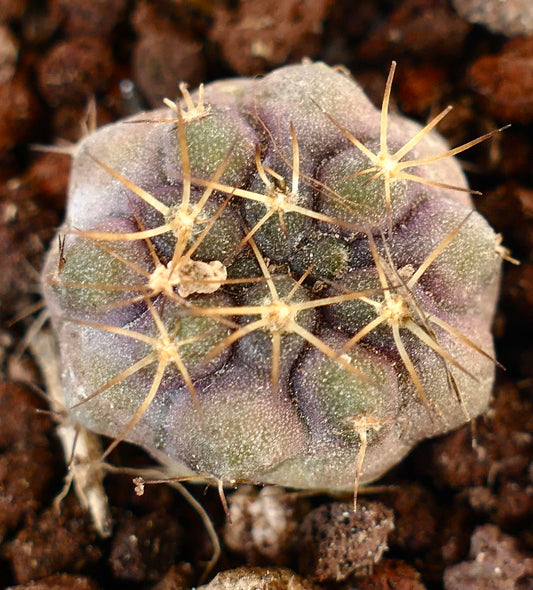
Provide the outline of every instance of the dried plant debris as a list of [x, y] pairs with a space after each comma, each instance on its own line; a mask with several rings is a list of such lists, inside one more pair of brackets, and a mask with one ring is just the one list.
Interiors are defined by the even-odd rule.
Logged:
[[424, 127], [388, 112], [395, 65], [391, 68], [380, 113], [346, 73], [319, 63], [306, 63], [279, 69], [261, 79], [237, 79], [212, 83], [193, 95], [182, 85], [183, 100], [165, 101], [166, 108], [137, 115], [91, 133], [72, 149], [73, 161], [66, 219], [51, 247], [42, 277], [43, 293], [61, 351], [63, 393], [71, 418], [86, 428], [114, 438], [104, 457], [124, 439], [141, 445], [168, 467], [169, 477], [197, 478], [225, 485], [245, 482], [353, 492], [394, 465], [421, 439], [446, 432], [485, 411], [491, 394], [495, 364], [490, 330], [498, 292], [501, 258], [499, 238], [473, 208], [465, 179], [454, 156], [492, 136], [496, 130], [451, 150], [433, 131], [450, 110], [445, 109]]
[[360, 506], [355, 513], [349, 504], [337, 503], [322, 506], [310, 512], [301, 524], [300, 533], [300, 549], [299, 568], [302, 573], [322, 582], [328, 580], [341, 581], [353, 574], [360, 575], [371, 572], [374, 564], [378, 563], [387, 547], [387, 537], [394, 527], [392, 511], [379, 502], [369, 502]]

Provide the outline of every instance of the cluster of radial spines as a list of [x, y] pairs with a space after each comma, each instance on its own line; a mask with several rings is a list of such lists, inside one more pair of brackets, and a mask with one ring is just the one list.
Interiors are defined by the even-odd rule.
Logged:
[[[372, 381], [350, 358], [351, 351], [377, 329], [388, 328], [399, 360], [432, 421], [440, 412], [429, 403], [420, 375], [403, 342], [406, 331], [438, 355], [448, 376], [451, 393], [463, 404], [451, 367], [476, 378], [440, 344], [437, 332], [445, 332], [485, 357], [489, 355], [453, 325], [434, 314], [425, 311], [415, 292], [420, 279], [460, 232], [467, 218], [453, 227], [416, 268], [398, 267], [388, 247], [393, 217], [392, 187], [398, 180], [454, 188], [404, 171], [454, 155], [491, 135], [433, 157], [404, 161], [405, 155], [446, 115], [447, 109], [393, 155], [387, 145], [388, 107], [394, 63], [386, 87], [381, 120], [379, 151], [376, 155], [318, 105], [316, 116], [325, 116], [373, 165], [352, 175], [366, 177], [367, 184], [382, 182], [387, 227], [376, 237], [373, 229], [317, 210], [301, 196], [304, 190], [319, 190], [323, 198], [343, 203], [345, 199], [333, 189], [301, 173], [299, 139], [291, 122], [290, 126], [291, 154], [279, 154], [290, 171], [289, 178], [263, 162], [259, 145], [255, 153], [256, 182], [250, 189], [223, 183], [221, 179], [231, 154], [221, 161], [211, 179], [195, 177], [190, 165], [186, 134], [187, 112], [194, 113], [190, 121], [209, 116], [211, 106], [202, 104], [198, 114], [186, 94], [188, 112], [171, 103], [182, 169], [180, 199], [176, 205], [168, 205], [100, 160], [94, 162], [131, 191], [145, 205], [157, 212], [164, 221], [155, 227], [146, 227], [133, 199], [131, 205], [131, 221], [135, 227], [128, 231], [109, 229], [73, 232], [65, 239], [89, 243], [120, 270], [105, 283], [70, 279], [71, 256], [60, 252], [57, 274], [52, 280], [55, 289], [97, 293], [94, 312], [110, 318], [115, 311], [140, 305], [152, 322], [152, 334], [116, 325], [112, 321], [98, 322], [74, 309], [62, 319], [143, 343], [149, 350], [132, 365], [109, 379], [77, 405], [87, 403], [149, 366], [156, 366], [150, 388], [111, 448], [123, 440], [141, 419], [155, 397], [169, 368], [180, 375], [201, 417], [202, 407], [195, 388], [196, 365], [208, 367], [235, 348], [235, 357], [245, 359], [253, 351], [262, 350], [268, 361], [268, 375], [273, 393], [280, 395], [280, 381], [287, 378], [286, 354], [296, 362], [304, 346], [311, 346], [360, 381]], [[285, 265], [274, 269], [256, 239], [274, 220], [277, 232], [286, 237], [290, 234], [290, 217], [311, 220], [334, 229], [355, 231], [366, 237], [375, 276], [365, 289], [350, 290], [330, 275], [319, 281], [311, 264], [295, 277]], [[245, 222], [235, 229], [235, 256], [251, 261], [256, 269], [250, 276], [228, 278], [227, 260], [198, 260], [195, 256], [219, 220], [241, 200]], [[368, 307], [373, 317], [338, 347], [329, 345], [316, 327], [324, 323], [322, 312], [355, 302]], [[392, 418], [364, 414], [346, 417], [347, 424], [359, 438], [359, 453], [356, 464], [356, 484], [360, 474], [370, 432], [382, 429]], [[242, 293], [245, 287], [248, 293], [237, 306], [223, 296], [210, 305], [209, 296], [236, 289]], [[124, 254], [124, 245], [143, 246], [149, 259], [139, 263], [138, 257]], [[190, 330], [180, 337], [180, 327], [193, 318], [205, 319], [200, 331]], [[157, 241], [163, 237], [172, 244], [171, 255], [162, 257]], [[171, 309], [179, 310], [173, 327], [165, 319]], [[325, 295], [313, 293], [312, 286], [328, 289]], [[196, 347], [196, 355], [186, 355], [187, 350]], [[108, 293], [123, 294], [109, 299]]]
[[386, 83], [381, 109], [379, 143], [378, 151], [374, 152], [351, 132], [332, 118], [324, 108], [317, 103], [326, 116], [361, 154], [367, 158], [369, 165], [349, 175], [347, 179], [362, 177], [368, 182], [372, 182], [378, 179], [382, 179], [387, 225], [388, 230], [392, 229], [393, 214], [392, 207], [392, 187], [400, 180], [480, 195], [480, 192], [463, 187], [433, 180], [425, 177], [416, 171], [418, 167], [435, 163], [454, 156], [463, 152], [492, 137], [509, 126], [494, 130], [464, 144], [437, 154], [419, 158], [408, 158], [409, 153], [446, 117], [453, 107], [448, 105], [426, 125], [403, 145], [396, 150], [391, 150], [388, 139], [389, 109], [390, 99], [396, 66], [393, 60]]

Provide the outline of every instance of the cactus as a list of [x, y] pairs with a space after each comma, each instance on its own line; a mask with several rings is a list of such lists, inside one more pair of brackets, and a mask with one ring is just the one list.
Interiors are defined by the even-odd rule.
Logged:
[[301, 488], [348, 490], [375, 479], [401, 459], [419, 440], [448, 431], [486, 410], [494, 378], [493, 344], [490, 329], [498, 292], [501, 258], [498, 237], [472, 206], [468, 189], [455, 155], [492, 134], [450, 151], [432, 129], [448, 112], [448, 108], [425, 127], [388, 112], [394, 65], [388, 77], [381, 114], [346, 73], [319, 63], [286, 66], [261, 78], [214, 82], [193, 96], [182, 86], [183, 99], [100, 129], [75, 146], [66, 219], [43, 270], [43, 292], [61, 350], [63, 395], [75, 422], [114, 439], [107, 452], [123, 439], [142, 445], [176, 477], [199, 476], [225, 484], [244, 481]]

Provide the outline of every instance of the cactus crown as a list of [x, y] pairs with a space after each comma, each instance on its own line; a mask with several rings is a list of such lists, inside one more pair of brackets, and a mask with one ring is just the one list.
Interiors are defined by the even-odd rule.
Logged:
[[490, 326], [498, 288], [501, 249], [497, 237], [470, 205], [467, 186], [453, 156], [490, 137], [491, 133], [451, 150], [432, 132], [449, 107], [423, 128], [388, 112], [395, 63], [392, 63], [380, 115], [350, 78], [321, 64], [287, 66], [259, 80], [228, 80], [199, 89], [196, 102], [182, 84], [183, 102], [166, 101], [167, 109], [144, 114], [93, 133], [76, 149], [62, 252], [53, 247], [43, 274], [43, 287], [65, 363], [63, 386], [73, 417], [88, 428], [115, 437], [106, 454], [123, 439], [142, 444], [179, 477], [196, 473], [225, 482], [246, 481], [315, 488], [348, 489], [375, 478], [401, 458], [417, 440], [446, 431], [486, 409], [494, 375]]

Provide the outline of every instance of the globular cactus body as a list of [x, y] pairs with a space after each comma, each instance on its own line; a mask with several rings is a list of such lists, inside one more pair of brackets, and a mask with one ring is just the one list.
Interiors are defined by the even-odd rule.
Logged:
[[494, 232], [472, 208], [461, 169], [438, 136], [403, 118], [388, 114], [391, 73], [382, 116], [350, 78], [320, 63], [283, 67], [260, 80], [240, 79], [212, 83], [194, 104], [186, 91], [183, 101], [100, 129], [76, 146], [65, 225], [59, 231], [65, 247], [52, 247], [43, 274], [43, 291], [61, 349], [64, 398], [74, 420], [94, 431], [138, 443], [167, 465], [172, 476], [199, 474], [226, 483], [245, 481], [308, 488], [346, 490], [380, 476], [423, 438], [441, 434], [486, 410], [494, 377], [491, 325], [501, 269]]

